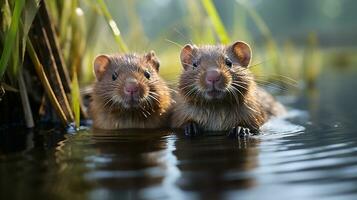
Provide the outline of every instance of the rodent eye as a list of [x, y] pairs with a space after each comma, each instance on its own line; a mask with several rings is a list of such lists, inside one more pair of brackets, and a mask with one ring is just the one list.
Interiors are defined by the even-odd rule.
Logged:
[[225, 61], [226, 66], [230, 68], [231, 68], [233, 64], [231, 60], [228, 58], [226, 58]]
[[193, 68], [197, 68], [198, 66], [198, 62], [197, 61], [192, 63]]
[[115, 81], [117, 79], [118, 75], [117, 71], [116, 73], [115, 71], [112, 75], [112, 80]]
[[148, 79], [150, 79], [151, 75], [149, 71], [147, 70], [145, 71], [144, 72], [144, 76]]

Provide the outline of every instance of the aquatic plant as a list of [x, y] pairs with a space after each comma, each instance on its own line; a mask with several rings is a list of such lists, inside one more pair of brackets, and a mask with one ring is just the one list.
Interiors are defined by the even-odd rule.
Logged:
[[[8, 88], [15, 88], [11, 91], [19, 91], [24, 109], [26, 123], [27, 127], [33, 127], [34, 125], [32, 112], [27, 91], [32, 92], [31, 89], [39, 90], [41, 88], [27, 88], [25, 81], [23, 76], [35, 76], [39, 79], [48, 99], [61, 122], [64, 126], [68, 126], [75, 122], [75, 126], [79, 127], [80, 116], [86, 116], [81, 107], [79, 83], [78, 78], [87, 46], [86, 45], [92, 35], [87, 27], [81, 26], [84, 24], [83, 13], [79, 7], [79, 1], [50, 1], [48, 6], [46, 1], [35, 0], [23, 1], [25, 0], [15, 1], [2, 0], [0, 4], [2, 12], [0, 38], [1, 53], [0, 70], [1, 89], [5, 89], [3, 85], [7, 85], [5, 93], [10, 92]], [[120, 35], [120, 31], [111, 16], [104, 1], [98, 0], [96, 3], [101, 7], [100, 11], [93, 9], [92, 11], [97, 13], [97, 16], [101, 16], [106, 20], [112, 31], [113, 36], [117, 42], [118, 46], [121, 51], [126, 52], [127, 48]], [[36, 74], [28, 73], [30, 67], [34, 67]], [[40, 106], [44, 106], [46, 102], [37, 102]], [[22, 68], [26, 65], [26, 72], [22, 72]], [[52, 10], [53, 16], [50, 16], [48, 10]], [[94, 5], [94, 2], [86, 2], [90, 5]], [[11, 99], [5, 103], [11, 105]], [[42, 99], [41, 94], [36, 98]], [[40, 112], [34, 115], [39, 116]]]

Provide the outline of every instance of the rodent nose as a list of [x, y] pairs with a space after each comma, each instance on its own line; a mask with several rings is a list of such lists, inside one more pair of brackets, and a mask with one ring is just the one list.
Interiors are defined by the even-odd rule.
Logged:
[[124, 92], [128, 95], [132, 95], [138, 92], [139, 88], [139, 84], [136, 82], [127, 82], [125, 85]]
[[219, 71], [215, 69], [216, 70], [210, 70], [206, 72], [206, 82], [209, 84], [214, 84], [214, 83], [219, 81], [221, 77], [221, 75]]

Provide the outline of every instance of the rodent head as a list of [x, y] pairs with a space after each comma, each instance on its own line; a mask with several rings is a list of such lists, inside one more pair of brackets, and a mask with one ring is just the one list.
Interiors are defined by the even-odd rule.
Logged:
[[115, 55], [100, 55], [95, 58], [94, 65], [94, 70], [97, 81], [95, 84], [94, 92], [99, 102], [103, 104], [103, 106], [112, 110], [120, 111], [123, 110], [138, 110], [145, 115], [150, 115], [150, 113], [158, 111], [161, 112], [163, 108], [163, 104], [167, 103], [164, 99], [171, 98], [167, 87], [158, 74], [160, 64], [153, 51], [151, 52], [141, 56], [135, 54]]
[[247, 43], [241, 41], [237, 41], [232, 44], [227, 46], [222, 45], [212, 46], [202, 46], [198, 47], [190, 44], [185, 45], [181, 51], [180, 57], [183, 68], [179, 83], [179, 89], [181, 93], [187, 101], [196, 102], [212, 102], [225, 100], [234, 101], [238, 103], [240, 99], [244, 98], [244, 95], [247, 91], [252, 81], [252, 77], [248, 69], [252, 54], [251, 49]]

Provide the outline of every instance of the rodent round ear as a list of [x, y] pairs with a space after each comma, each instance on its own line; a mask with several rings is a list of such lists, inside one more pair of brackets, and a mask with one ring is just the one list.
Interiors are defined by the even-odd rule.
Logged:
[[94, 61], [94, 70], [96, 78], [99, 82], [101, 80], [105, 72], [109, 66], [110, 60], [109, 56], [107, 55], [100, 55], [96, 57]]
[[156, 56], [154, 51], [152, 49], [150, 52], [145, 55], [146, 60], [157, 72], [159, 71], [160, 63], [159, 59]]
[[247, 43], [240, 41], [236, 41], [232, 46], [232, 50], [234, 55], [236, 56], [238, 60], [241, 65], [241, 66], [245, 67], [249, 66], [251, 60], [252, 54], [251, 48], [250, 47]]
[[192, 67], [193, 52], [195, 47], [190, 44], [186, 44], [181, 51], [180, 57], [183, 68], [186, 70], [190, 68], [191, 65]]

